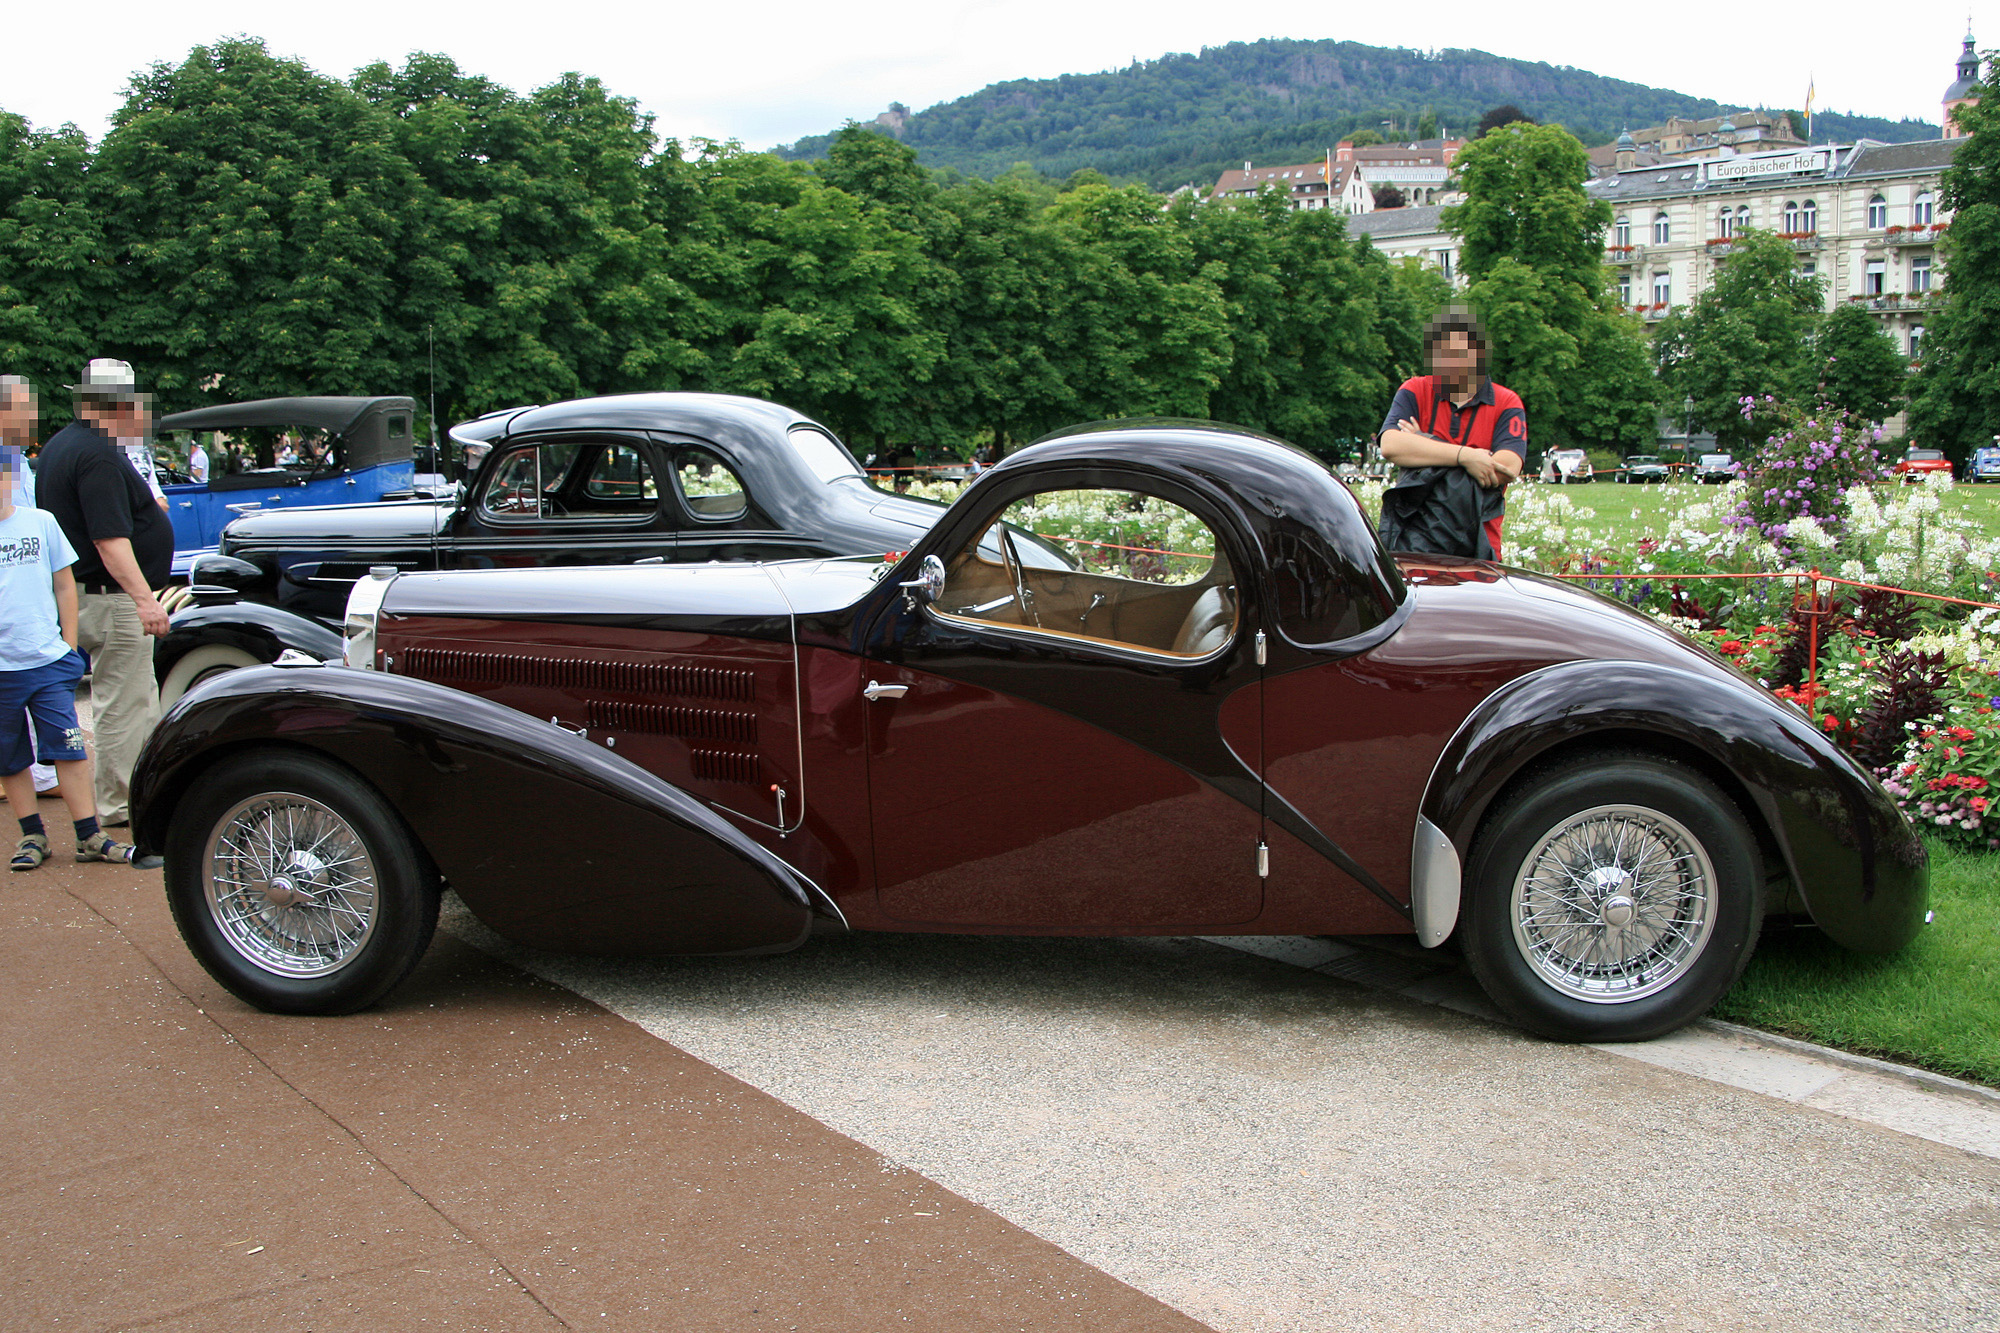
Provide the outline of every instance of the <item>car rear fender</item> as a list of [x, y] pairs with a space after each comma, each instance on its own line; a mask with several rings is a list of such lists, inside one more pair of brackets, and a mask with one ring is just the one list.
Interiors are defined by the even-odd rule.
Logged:
[[[1464, 864], [1487, 810], [1514, 779], [1536, 762], [1590, 747], [1655, 749], [1667, 757], [1691, 757], [1746, 804], [1744, 814], [1789, 875], [1817, 925], [1844, 947], [1871, 952], [1892, 952], [1912, 939], [1925, 918], [1929, 869], [1923, 844], [1879, 784], [1793, 710], [1761, 694], [1757, 687], [1662, 664], [1637, 661], [1577, 661], [1544, 668], [1517, 679], [1488, 698], [1464, 721], [1432, 769], [1416, 836], [1436, 879], [1431, 892], [1440, 901], [1458, 886], [1445, 883], [1453, 854]], [[1450, 852], [1425, 833], [1425, 821], [1442, 834]]]
[[802, 942], [818, 917], [843, 925], [838, 910], [818, 887], [702, 801], [578, 734], [489, 701], [422, 680], [342, 667], [265, 667], [233, 672], [212, 683], [167, 717], [143, 750], [132, 780], [135, 840], [149, 848], [163, 847], [178, 799], [216, 762], [251, 748], [292, 747], [317, 752], [346, 765], [393, 804], [444, 878], [473, 912], [500, 934], [544, 949], [606, 954], [781, 952]]
[[341, 656], [344, 645], [340, 634], [321, 623], [280, 608], [249, 602], [189, 606], [171, 616], [168, 631], [155, 646], [155, 678], [164, 682], [175, 664], [190, 652], [208, 645], [223, 645], [242, 650], [260, 662], [272, 662], [288, 647], [320, 661]]

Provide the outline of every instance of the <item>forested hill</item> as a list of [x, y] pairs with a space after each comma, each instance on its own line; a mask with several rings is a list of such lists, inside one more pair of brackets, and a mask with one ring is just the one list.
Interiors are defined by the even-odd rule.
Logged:
[[[886, 126], [918, 151], [924, 164], [990, 178], [1023, 161], [1058, 179], [1084, 167], [1165, 189], [1191, 183], [1203, 186], [1242, 161], [1293, 162], [1317, 157], [1346, 134], [1394, 120], [1396, 136], [1416, 136], [1427, 110], [1450, 133], [1471, 131], [1490, 108], [1510, 102], [1540, 121], [1563, 123], [1590, 145], [1607, 142], [1623, 128], [1662, 123], [1671, 116], [1706, 117], [1742, 108], [1563, 67], [1469, 50], [1424, 52], [1343, 42], [1269, 39], [1170, 55], [1115, 71], [1008, 82], [908, 115], [893, 107]], [[1893, 142], [1937, 136], [1937, 124], [1818, 113], [1814, 139], [1840, 141], [1866, 136]], [[777, 150], [784, 157], [823, 156], [831, 136], [814, 136]]]

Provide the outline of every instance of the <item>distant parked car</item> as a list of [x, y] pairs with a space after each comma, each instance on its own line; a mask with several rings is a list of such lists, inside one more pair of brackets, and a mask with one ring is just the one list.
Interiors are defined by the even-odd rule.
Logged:
[[414, 570], [752, 561], [883, 553], [908, 549], [946, 508], [937, 502], [888, 494], [871, 486], [847, 449], [824, 428], [784, 407], [754, 399], [687, 392], [603, 397], [500, 412], [454, 427], [450, 436], [477, 469], [452, 498], [334, 507], [252, 509], [220, 533], [220, 549], [193, 562], [192, 605], [175, 613], [154, 654], [162, 702], [169, 705], [206, 676], [274, 661], [287, 647], [317, 660], [339, 654], [342, 618], [350, 590], [375, 567]]
[[1912, 448], [1906, 452], [1905, 457], [1896, 464], [1893, 470], [1898, 481], [1905, 483], [1920, 483], [1926, 475], [1934, 473], [1951, 474], [1953, 470], [1949, 459], [1939, 450], [1918, 449]]
[[1578, 449], [1559, 449], [1550, 451], [1545, 457], [1541, 478], [1544, 482], [1587, 483], [1594, 480], [1593, 468], [1585, 451]]
[[187, 577], [194, 559], [217, 549], [223, 528], [242, 514], [315, 506], [345, 506], [412, 497], [414, 398], [392, 397], [289, 397], [223, 404], [162, 416], [155, 427], [160, 435], [255, 429], [300, 431], [315, 438], [316, 451], [309, 460], [226, 475], [217, 465], [208, 482], [196, 482], [184, 473], [172, 471], [163, 484], [175, 538], [174, 576]]
[[2000, 481], [2000, 447], [1986, 447], [1975, 450], [1966, 472], [1966, 480], [1973, 482]]
[[1737, 476], [1737, 467], [1731, 455], [1726, 453], [1701, 454], [1694, 470], [1695, 481], [1711, 484], [1727, 482]]
[[1625, 465], [1617, 480], [1626, 483], [1667, 482], [1670, 474], [1667, 466], [1658, 456], [1642, 455], [1632, 455], [1625, 460]]

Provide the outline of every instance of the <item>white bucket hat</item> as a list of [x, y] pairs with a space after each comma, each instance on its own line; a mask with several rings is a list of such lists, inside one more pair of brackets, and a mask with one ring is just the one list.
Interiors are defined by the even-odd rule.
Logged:
[[98, 399], [123, 399], [137, 396], [136, 376], [131, 365], [126, 361], [110, 358], [99, 358], [88, 361], [80, 384], [65, 386], [84, 397]]

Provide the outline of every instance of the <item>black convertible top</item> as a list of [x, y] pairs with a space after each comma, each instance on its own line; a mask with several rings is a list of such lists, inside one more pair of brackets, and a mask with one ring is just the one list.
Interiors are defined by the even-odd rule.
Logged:
[[167, 415], [156, 422], [156, 431], [223, 430], [247, 427], [302, 427], [323, 430], [341, 439], [349, 469], [411, 457], [416, 401], [409, 397], [304, 396], [274, 398], [210, 406]]

